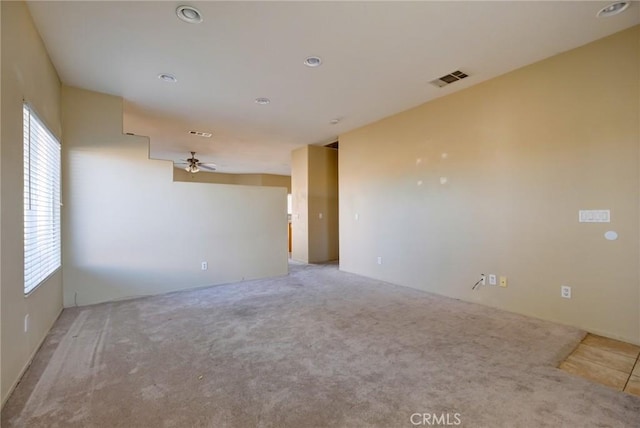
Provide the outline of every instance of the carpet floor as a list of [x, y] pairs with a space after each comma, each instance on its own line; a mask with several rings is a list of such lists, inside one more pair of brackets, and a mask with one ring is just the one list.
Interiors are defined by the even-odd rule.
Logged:
[[402, 427], [444, 425], [470, 427], [640, 427], [640, 398], [563, 372], [556, 367], [583, 338], [581, 330], [340, 272], [335, 265], [312, 266], [292, 264], [290, 276], [245, 282], [95, 306], [65, 309], [3, 410], [1, 418], [2, 427]]

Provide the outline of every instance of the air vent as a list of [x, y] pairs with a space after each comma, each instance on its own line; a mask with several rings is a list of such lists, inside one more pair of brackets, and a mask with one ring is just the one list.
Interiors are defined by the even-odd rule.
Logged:
[[189, 134], [198, 136], [208, 138], [212, 137], [212, 133], [197, 131], [192, 131], [194, 130], [190, 131], [189, 130]]
[[430, 82], [430, 83], [438, 87], [443, 87], [462, 79], [463, 79], [469, 76], [460, 70], [457, 70], [449, 74], [443, 76]]

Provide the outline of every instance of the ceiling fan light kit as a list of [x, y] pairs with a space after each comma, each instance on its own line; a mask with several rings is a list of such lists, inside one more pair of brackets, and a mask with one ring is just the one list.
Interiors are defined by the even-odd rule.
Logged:
[[204, 164], [199, 161], [200, 160], [194, 157], [196, 153], [193, 151], [189, 153], [191, 153], [191, 157], [184, 160], [187, 166], [183, 169], [189, 173], [195, 174], [199, 172], [203, 169], [211, 171], [216, 171], [215, 164]]

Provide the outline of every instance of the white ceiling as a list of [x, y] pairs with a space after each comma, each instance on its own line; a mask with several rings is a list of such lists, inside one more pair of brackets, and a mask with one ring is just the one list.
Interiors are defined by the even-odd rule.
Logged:
[[[596, 12], [611, 1], [393, 2], [186, 2], [165, 1], [124, 2], [28, 2], [31, 12], [63, 84], [125, 97], [125, 131], [150, 136], [150, 157], [178, 161], [194, 149], [201, 161], [216, 163], [220, 172], [290, 174], [290, 151], [303, 145], [333, 142], [340, 134], [401, 111], [640, 23], [640, 5], [633, 3], [625, 13], [609, 18], [595, 18]], [[198, 7], [205, 20], [200, 24], [187, 24], [178, 19], [174, 10], [182, 3]], [[459, 68], [471, 77], [441, 89], [431, 86], [428, 82]], [[303, 65], [303, 60], [312, 54], [322, 57], [322, 67], [312, 69]], [[179, 82], [166, 83], [157, 78], [159, 73], [173, 73]], [[210, 139], [188, 135], [191, 129], [214, 133]], [[254, 102], [255, 97], [269, 97], [272, 103], [264, 107]], [[335, 118], [341, 119], [335, 126], [328, 122]]]

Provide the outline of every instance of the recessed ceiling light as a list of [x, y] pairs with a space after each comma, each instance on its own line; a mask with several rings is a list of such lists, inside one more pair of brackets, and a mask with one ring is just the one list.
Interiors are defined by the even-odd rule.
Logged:
[[314, 56], [309, 56], [311, 57], [307, 57], [304, 61], [304, 65], [308, 66], [309, 67], [317, 67], [321, 65], [322, 61], [320, 57]]
[[266, 105], [270, 103], [270, 98], [260, 97], [255, 99], [255, 103], [262, 105]]
[[629, 2], [625, 1], [620, 1], [611, 4], [603, 8], [597, 13], [596, 17], [608, 17], [616, 15], [626, 10], [629, 6]]
[[191, 6], [185, 5], [181, 5], [176, 9], [176, 13], [179, 19], [185, 22], [193, 24], [197, 23], [201, 23], [203, 20], [202, 16], [199, 10]]
[[177, 78], [174, 75], [166, 73], [162, 73], [158, 75], [158, 78], [164, 82], [175, 83], [177, 82]]

